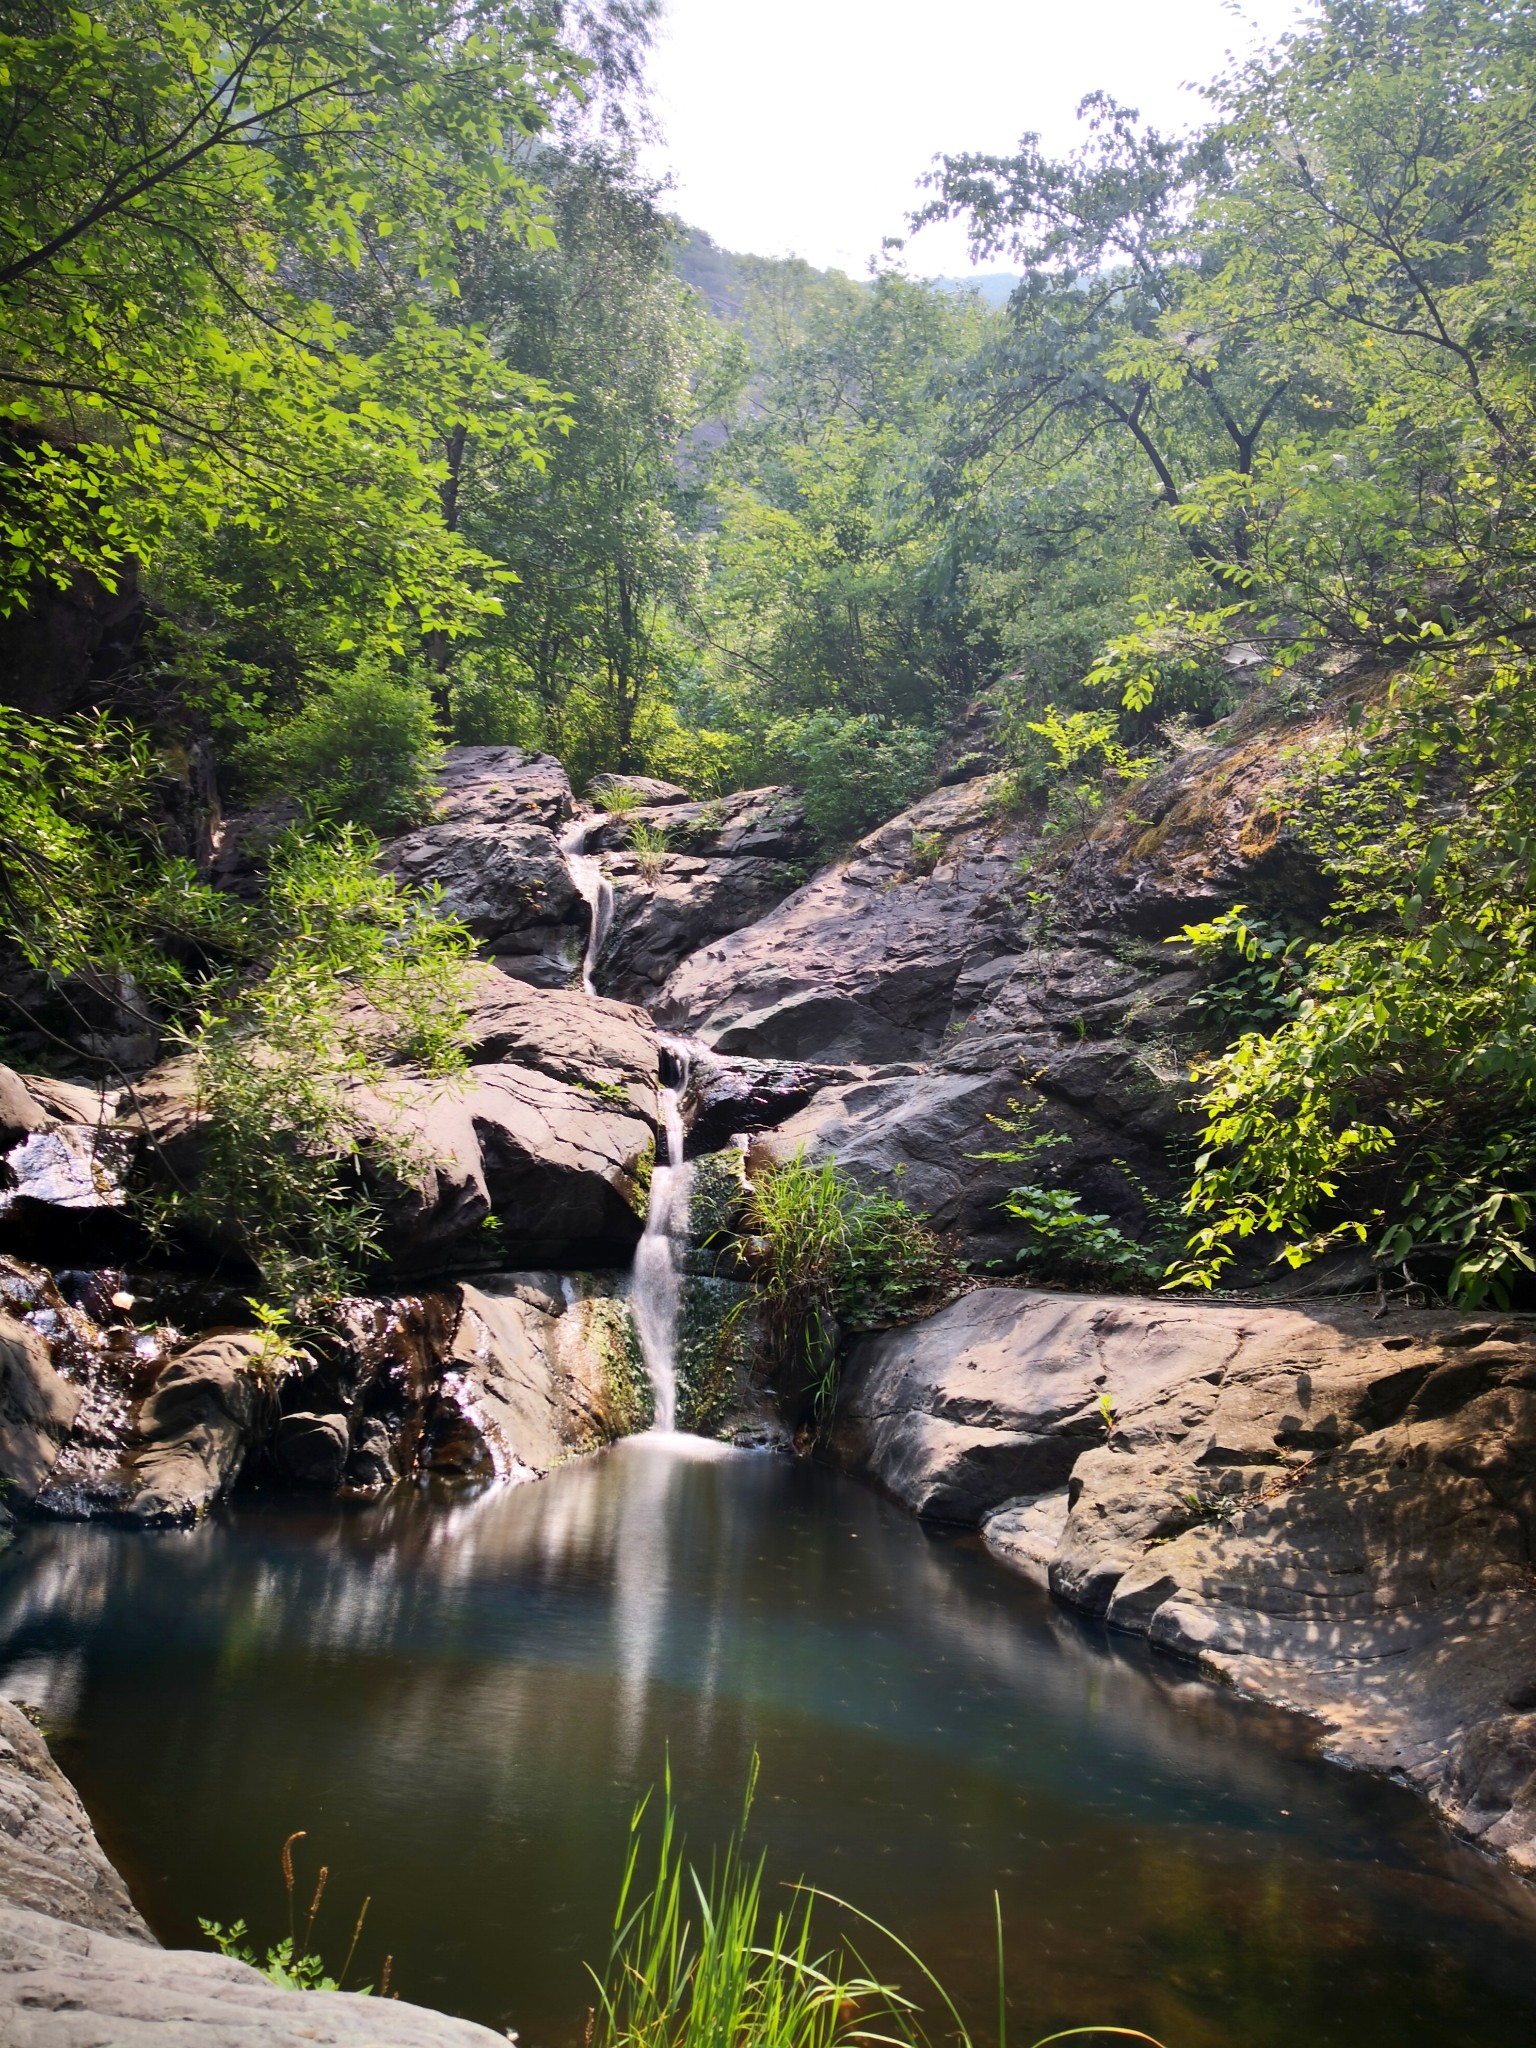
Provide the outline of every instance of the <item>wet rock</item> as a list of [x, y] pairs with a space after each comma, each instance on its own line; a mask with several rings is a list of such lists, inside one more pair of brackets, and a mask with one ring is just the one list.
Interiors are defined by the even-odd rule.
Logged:
[[736, 1138], [777, 1127], [806, 1106], [820, 1089], [854, 1078], [848, 1069], [789, 1062], [724, 1057], [706, 1048], [694, 1047], [682, 1106], [690, 1155], [716, 1151]]
[[58, 1458], [80, 1407], [80, 1394], [60, 1377], [54, 1367], [48, 1344], [38, 1332], [8, 1314], [0, 1313], [0, 1481], [21, 1500], [34, 1501]]
[[318, 1414], [300, 1410], [279, 1417], [272, 1438], [272, 1458], [275, 1469], [283, 1480], [300, 1487], [332, 1490], [341, 1482], [349, 1454], [349, 1430], [347, 1416], [337, 1413]]
[[117, 1474], [90, 1506], [144, 1525], [186, 1523], [196, 1519], [226, 1495], [238, 1475], [270, 1399], [260, 1366], [265, 1340], [257, 1331], [233, 1331], [205, 1335], [166, 1364], [137, 1414], [134, 1437]]
[[590, 1449], [646, 1424], [640, 1371], [627, 1308], [609, 1293], [579, 1293], [554, 1275], [510, 1274], [458, 1288], [459, 1314], [437, 1393], [423, 1422], [418, 1468], [437, 1473], [504, 1480], [540, 1477], [573, 1451]]
[[844, 1462], [877, 1478], [921, 1514], [984, 1523], [990, 1548], [1065, 1599], [1245, 1690], [1318, 1717], [1336, 1755], [1418, 1786], [1453, 1825], [1536, 1874], [1535, 1595], [1528, 1564], [1536, 1545], [1536, 1317], [1515, 1316], [1495, 1326], [1433, 1311], [1380, 1320], [1358, 1308], [1198, 1304], [984, 1289], [908, 1329], [859, 1340], [850, 1353], [833, 1441]]
[[391, 1435], [387, 1426], [380, 1420], [368, 1419], [359, 1426], [342, 1476], [348, 1491], [371, 1494], [384, 1491], [395, 1483], [399, 1475], [394, 1462]]
[[53, 1761], [44, 1739], [20, 1708], [0, 1698], [0, 1904], [148, 1945], [153, 1938], [129, 1899], [127, 1888], [103, 1854], [78, 1796]]
[[557, 831], [572, 816], [573, 804], [566, 773], [554, 758], [513, 748], [465, 747], [448, 749], [441, 773], [442, 793], [436, 805], [436, 821], [390, 843], [383, 860], [401, 880], [416, 886], [441, 889], [444, 909], [463, 920], [487, 954], [496, 957], [504, 971], [537, 986], [559, 988], [569, 983], [584, 940], [587, 914], [558, 843]]
[[754, 924], [790, 895], [802, 879], [797, 871], [781, 861], [752, 857], [706, 859], [687, 854], [666, 854], [653, 875], [643, 871], [636, 857], [621, 853], [605, 857], [603, 865], [615, 889], [613, 916], [597, 968], [604, 990], [629, 1002], [649, 1003], [683, 960], [709, 943]]

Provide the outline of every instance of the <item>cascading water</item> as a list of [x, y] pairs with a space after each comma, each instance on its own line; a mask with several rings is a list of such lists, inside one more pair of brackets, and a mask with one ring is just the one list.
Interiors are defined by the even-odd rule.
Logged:
[[676, 1083], [661, 1090], [662, 1122], [668, 1161], [653, 1168], [645, 1230], [636, 1254], [632, 1286], [632, 1308], [643, 1357], [653, 1390], [654, 1430], [667, 1434], [676, 1430], [677, 1347], [681, 1283], [678, 1253], [687, 1236], [693, 1168], [684, 1159], [685, 1134], [681, 1102], [688, 1083], [693, 1048], [686, 1042], [659, 1033], [659, 1042], [675, 1071]]
[[582, 965], [582, 985], [586, 994], [596, 996], [595, 970], [611, 920], [614, 900], [612, 885], [596, 856], [584, 851], [593, 820], [573, 820], [560, 837], [559, 844], [573, 883], [589, 908], [589, 929]]

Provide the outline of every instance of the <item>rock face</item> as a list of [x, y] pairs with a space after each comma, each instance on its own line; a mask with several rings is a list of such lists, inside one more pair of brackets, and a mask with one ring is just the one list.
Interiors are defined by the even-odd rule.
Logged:
[[140, 1526], [188, 1524], [211, 1510], [245, 1477], [273, 1485], [367, 1494], [422, 1475], [512, 1480], [543, 1475], [561, 1460], [648, 1425], [650, 1395], [620, 1277], [518, 1270], [385, 1301], [355, 1296], [316, 1329], [309, 1350], [283, 1357], [254, 1329], [213, 1330], [188, 1343], [167, 1325], [141, 1331], [120, 1320], [103, 1331], [85, 1311], [69, 1307], [47, 1274], [9, 1262], [0, 1267], [0, 1341], [0, 1470], [18, 1500], [44, 1516], [112, 1518]]
[[[794, 793], [778, 787], [739, 793], [707, 803], [656, 803], [602, 820], [588, 832], [588, 850], [599, 854], [615, 893], [614, 912], [597, 967], [604, 991], [629, 1001], [651, 1004], [673, 971], [700, 948], [758, 922], [802, 882], [815, 842]], [[632, 825], [660, 836], [669, 850], [642, 863], [628, 849]]]
[[953, 1236], [974, 1266], [1011, 1264], [1018, 1236], [997, 1206], [1025, 1172], [979, 1155], [1007, 1148], [996, 1122], [1018, 1101], [1039, 1111], [1038, 1129], [1064, 1141], [1043, 1177], [1064, 1176], [1089, 1205], [1139, 1234], [1146, 1215], [1142, 1188], [1160, 1196], [1170, 1188], [1162, 1149], [1178, 1123], [1185, 1066], [1169, 1040], [1196, 981], [1190, 970], [1146, 940], [1094, 926], [1069, 940], [1042, 933], [1015, 867], [1025, 835], [991, 820], [984, 777], [943, 790], [864, 840], [847, 862], [826, 872], [755, 925], [694, 955], [672, 976], [652, 1006], [665, 1024], [700, 1038], [719, 1055], [843, 1067], [762, 1142], [767, 1154], [835, 1157], [859, 1178], [891, 1186], [899, 1168], [903, 1197]]
[[577, 1291], [554, 1274], [504, 1276], [458, 1290], [458, 1314], [434, 1407], [424, 1426], [419, 1463], [433, 1472], [502, 1479], [540, 1477], [573, 1452], [591, 1449], [649, 1423], [649, 1390], [626, 1308], [611, 1297], [566, 1298]]
[[257, 1431], [264, 1400], [270, 1404], [262, 1373], [263, 1339], [254, 1331], [231, 1331], [208, 1335], [163, 1365], [145, 1399], [139, 1405], [116, 1468], [43, 1494], [40, 1506], [57, 1513], [99, 1512], [145, 1526], [194, 1520], [225, 1495], [237, 1477]]
[[[646, 1180], [654, 1151], [659, 1055], [644, 1013], [575, 991], [532, 989], [486, 968], [473, 981], [472, 1067], [462, 1076], [440, 1081], [401, 1066], [378, 1091], [358, 1089], [352, 1102], [363, 1123], [365, 1158], [370, 1128], [406, 1149], [415, 1168], [406, 1187], [381, 1176], [379, 1188], [388, 1205], [384, 1245], [403, 1274], [418, 1274], [498, 1263], [600, 1265], [626, 1261], [643, 1228]], [[141, 1170], [189, 1184], [201, 1171], [199, 1136], [204, 1116], [191, 1063], [179, 1059], [154, 1070], [125, 1094], [120, 1113], [122, 1133], [138, 1141]]]
[[36, 1330], [6, 1314], [0, 1312], [0, 1479], [25, 1501], [35, 1500], [55, 1463], [79, 1411], [80, 1394], [64, 1382], [54, 1368], [47, 1343]]
[[[673, 974], [653, 1006], [661, 1021], [720, 1050], [761, 1057], [869, 1062], [920, 1058], [936, 1049], [954, 1013], [958, 983], [1018, 949], [1017, 922], [1006, 895], [1022, 837], [987, 823], [987, 784], [980, 781], [940, 792], [864, 839], [848, 861], [822, 874], [752, 928], [705, 948]], [[944, 851], [929, 873], [913, 857], [914, 836], [937, 832]]]
[[1197, 1305], [986, 1288], [910, 1328], [859, 1340], [848, 1361], [834, 1442], [843, 1462], [878, 1479], [919, 1514], [982, 1525], [995, 1552], [1066, 1599], [1248, 1691], [1318, 1717], [1339, 1757], [1417, 1785], [1457, 1828], [1536, 1874], [1536, 1425], [1536, 1319], [1404, 1312], [1378, 1322], [1361, 1309]]
[[283, 1992], [250, 1966], [210, 1953], [161, 1950], [133, 1906], [123, 1883], [103, 1854], [79, 1799], [55, 1765], [41, 1736], [19, 1709], [0, 1699], [0, 2040], [12, 2048], [157, 2048], [172, 2032], [205, 2048], [307, 2048], [330, 2042], [338, 2048], [466, 2048], [503, 2039], [476, 2025], [394, 2001], [340, 1994]]
[[18, 1707], [0, 1698], [0, 1835], [5, 1845], [0, 1860], [0, 1905], [142, 1944], [152, 1943], [151, 1935], [130, 1900], [125, 1884], [102, 1852], [77, 1794], [53, 1761], [43, 1737]]
[[574, 812], [569, 782], [557, 760], [511, 747], [457, 747], [446, 754], [436, 822], [393, 842], [385, 853], [389, 866], [404, 882], [441, 889], [444, 909], [463, 920], [483, 948], [508, 973], [542, 988], [565, 988], [579, 960], [586, 929], [587, 909], [572, 880], [556, 835]]

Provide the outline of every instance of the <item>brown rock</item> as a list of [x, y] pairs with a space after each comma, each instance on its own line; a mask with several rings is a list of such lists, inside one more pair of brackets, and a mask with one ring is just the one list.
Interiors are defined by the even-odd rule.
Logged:
[[54, 1370], [48, 1344], [38, 1332], [7, 1314], [0, 1313], [0, 1477], [25, 1501], [35, 1499], [54, 1464], [78, 1412], [82, 1396]]
[[1361, 1309], [1208, 1305], [990, 1289], [967, 1296], [914, 1327], [859, 1341], [849, 1359], [834, 1441], [844, 1461], [877, 1477], [921, 1513], [983, 1522], [993, 1550], [1064, 1598], [1250, 1692], [1317, 1717], [1336, 1755], [1416, 1784], [1454, 1825], [1536, 1874], [1536, 1317], [1513, 1317], [1498, 1325], [1427, 1312], [1378, 1321]]
[[16, 1705], [0, 1700], [0, 1903], [135, 1941], [150, 1943], [152, 1936], [129, 1899], [127, 1889], [102, 1852], [78, 1796], [53, 1761], [43, 1737]]

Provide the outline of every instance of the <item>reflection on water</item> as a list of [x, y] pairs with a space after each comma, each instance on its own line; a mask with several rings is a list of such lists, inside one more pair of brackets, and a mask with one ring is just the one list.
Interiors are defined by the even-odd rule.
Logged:
[[1001, 1892], [1019, 2030], [1093, 2020], [1146, 2026], [1175, 2048], [1344, 2043], [1350, 2048], [1524, 2048], [1536, 2013], [1536, 1916], [1525, 1891], [1443, 1836], [1409, 1794], [1312, 1762], [1295, 1727], [1068, 1618], [960, 1538], [933, 1535], [853, 1483], [783, 1460], [651, 1437], [566, 1469], [545, 1483], [440, 1501], [414, 1494], [370, 1509], [250, 1508], [186, 1534], [144, 1535], [85, 1526], [32, 1529], [0, 1568], [0, 1688], [42, 1703], [64, 1761], [161, 1938], [195, 1943], [197, 1914], [282, 1931], [277, 1846], [299, 1826], [330, 1867], [338, 1951], [363, 1892], [372, 1893], [370, 1968], [391, 1948], [401, 1994], [521, 2030], [524, 2043], [563, 2048], [580, 2040], [588, 1992], [581, 1961], [601, 1961], [629, 1806], [671, 1757], [690, 1838], [703, 1847], [729, 1830], [754, 1745], [764, 1760], [756, 1827], [776, 1878], [810, 1877], [898, 1928], [982, 2016], [988, 2004], [991, 1892]]

